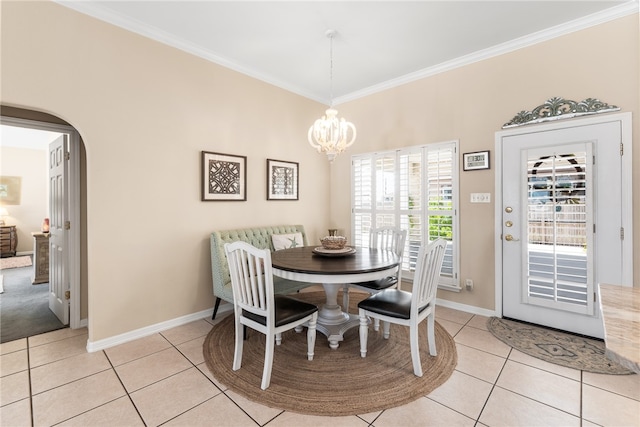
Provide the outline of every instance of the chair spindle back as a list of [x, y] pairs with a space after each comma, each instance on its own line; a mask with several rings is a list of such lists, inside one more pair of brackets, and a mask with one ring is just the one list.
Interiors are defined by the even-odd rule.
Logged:
[[421, 246], [416, 263], [416, 269], [414, 277], [413, 288], [412, 292], [413, 294], [411, 311], [416, 312], [432, 302], [435, 298], [442, 265], [446, 248], [446, 241], [440, 238], [432, 242], [428, 245]]
[[269, 307], [273, 307], [274, 299], [272, 268], [270, 251], [256, 248], [246, 242], [238, 241], [224, 245], [229, 265], [235, 305], [239, 308], [261, 316], [267, 316]]

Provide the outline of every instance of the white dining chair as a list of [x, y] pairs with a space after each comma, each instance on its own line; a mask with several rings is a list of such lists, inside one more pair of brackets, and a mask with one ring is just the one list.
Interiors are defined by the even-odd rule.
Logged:
[[[344, 311], [348, 312], [349, 302], [349, 288], [365, 291], [370, 294], [374, 294], [386, 289], [396, 288], [401, 289], [402, 258], [406, 239], [407, 231], [394, 226], [384, 226], [372, 229], [369, 234], [369, 247], [376, 249], [385, 249], [393, 252], [398, 256], [400, 263], [395, 274], [378, 280], [356, 283], [351, 283], [344, 286], [343, 291], [343, 303]], [[374, 330], [379, 330], [379, 319], [374, 320]]]
[[307, 325], [307, 359], [313, 360], [316, 336], [316, 326], [318, 309], [315, 305], [282, 295], [274, 295], [271, 256], [269, 249], [259, 249], [245, 242], [239, 241], [224, 245], [229, 267], [233, 293], [235, 324], [235, 346], [233, 370], [241, 369], [243, 346], [243, 325], [266, 335], [265, 356], [261, 390], [269, 388], [274, 354], [274, 343], [280, 346], [282, 333], [295, 328], [298, 333]]
[[421, 377], [423, 373], [421, 365], [418, 339], [420, 323], [426, 318], [427, 325], [429, 352], [431, 356], [437, 356], [434, 330], [435, 318], [435, 302], [437, 288], [447, 242], [443, 239], [438, 239], [426, 246], [421, 246], [418, 255], [413, 283], [412, 293], [398, 289], [388, 289], [370, 296], [358, 304], [360, 324], [359, 328], [361, 357], [366, 357], [367, 347], [369, 318], [380, 319], [383, 323], [383, 338], [388, 339], [390, 332], [390, 323], [402, 325], [409, 327], [410, 346], [414, 372], [416, 376]]

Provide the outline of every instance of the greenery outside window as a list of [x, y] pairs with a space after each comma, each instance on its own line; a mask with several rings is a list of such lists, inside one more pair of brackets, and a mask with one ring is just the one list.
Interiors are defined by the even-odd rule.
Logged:
[[458, 234], [458, 141], [447, 142], [404, 148], [386, 152], [352, 155], [352, 234], [355, 245], [367, 247], [370, 228], [384, 226], [399, 226], [407, 231], [407, 239], [402, 262], [403, 278], [412, 279], [419, 247], [440, 237], [447, 241], [447, 248], [441, 273], [440, 288], [459, 291]]

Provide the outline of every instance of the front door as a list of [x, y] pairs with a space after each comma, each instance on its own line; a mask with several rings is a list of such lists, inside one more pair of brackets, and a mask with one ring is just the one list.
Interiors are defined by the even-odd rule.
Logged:
[[68, 295], [69, 287], [67, 260], [67, 231], [68, 211], [66, 201], [66, 182], [69, 146], [68, 135], [64, 134], [51, 143], [49, 147], [49, 203], [50, 217], [49, 257], [50, 263], [49, 294], [49, 307], [64, 325], [69, 324], [69, 299]]
[[570, 126], [539, 132], [527, 132], [502, 138], [502, 224], [502, 308], [503, 316], [595, 337], [603, 338], [603, 328], [598, 307], [596, 291], [598, 283], [623, 283], [623, 247], [621, 238], [622, 194], [621, 126], [618, 121], [578, 126]]

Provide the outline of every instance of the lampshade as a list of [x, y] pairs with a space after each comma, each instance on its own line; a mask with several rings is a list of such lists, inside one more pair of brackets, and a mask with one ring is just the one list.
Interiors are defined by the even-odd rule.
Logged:
[[325, 115], [318, 119], [314, 123], [310, 128], [308, 134], [308, 140], [311, 146], [315, 148], [320, 153], [324, 153], [327, 155], [329, 162], [333, 162], [336, 156], [345, 150], [355, 142], [356, 134], [356, 129], [354, 125], [343, 118], [337, 118], [338, 111], [332, 107], [333, 102], [332, 98], [333, 76], [333, 39], [336, 33], [335, 30], [329, 30], [325, 33], [330, 40], [330, 95], [331, 107], [325, 111]]
[[0, 207], [0, 217], [8, 216], [9, 214], [6, 208], [2, 207]]

